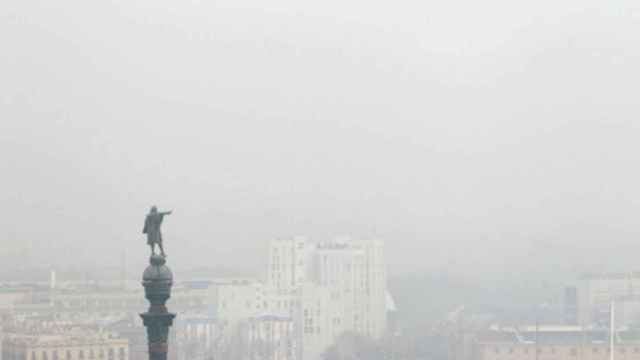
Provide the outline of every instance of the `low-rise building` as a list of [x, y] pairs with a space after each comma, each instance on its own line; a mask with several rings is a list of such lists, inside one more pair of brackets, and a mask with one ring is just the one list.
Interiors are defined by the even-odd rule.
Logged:
[[89, 360], [94, 359], [117, 360], [129, 360], [128, 341], [109, 334], [101, 333], [90, 334], [80, 330], [68, 332], [47, 334], [8, 334], [4, 336], [2, 347], [2, 360]]
[[[597, 329], [574, 326], [528, 326], [522, 327], [494, 328], [478, 333], [473, 345], [472, 359], [477, 360], [609, 360], [611, 353], [611, 345], [608, 329], [603, 328]], [[640, 331], [623, 330], [615, 332], [613, 346], [614, 358], [618, 360], [640, 360]]]
[[250, 350], [250, 359], [279, 360], [291, 360], [295, 359], [295, 351], [294, 324], [291, 318], [273, 315], [263, 315], [249, 319], [246, 328], [247, 343]]
[[174, 327], [172, 331], [177, 334], [177, 347], [173, 348], [178, 351], [180, 359], [203, 360], [210, 358], [214, 354], [219, 353], [220, 348], [223, 337], [226, 333], [224, 323], [215, 318], [204, 315], [184, 314], [179, 317], [174, 323]]

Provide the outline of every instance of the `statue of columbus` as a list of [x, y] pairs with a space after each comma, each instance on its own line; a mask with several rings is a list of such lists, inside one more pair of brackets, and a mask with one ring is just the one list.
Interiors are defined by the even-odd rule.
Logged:
[[160, 229], [165, 215], [170, 215], [172, 211], [163, 212], [159, 212], [156, 206], [152, 206], [150, 212], [146, 216], [143, 230], [143, 234], [147, 234], [147, 243], [151, 248], [151, 256], [155, 255], [155, 245], [157, 244], [160, 250], [160, 254], [162, 257], [166, 257], [163, 247], [163, 241], [161, 231]]

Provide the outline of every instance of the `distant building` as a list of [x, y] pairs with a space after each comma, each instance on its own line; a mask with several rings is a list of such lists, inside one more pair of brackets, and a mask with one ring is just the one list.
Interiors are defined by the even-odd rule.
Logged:
[[604, 325], [608, 324], [611, 302], [616, 302], [616, 323], [618, 326], [635, 324], [640, 323], [640, 272], [625, 273], [586, 275], [580, 278], [577, 285], [577, 324], [585, 326], [595, 324]]
[[340, 293], [327, 287], [320, 286], [313, 284], [307, 284], [299, 289], [297, 306], [294, 312], [294, 321], [296, 334], [296, 343], [300, 345], [297, 350], [297, 358], [308, 360], [318, 359], [327, 348], [332, 345], [335, 341], [345, 330], [345, 317], [344, 313], [343, 300]]
[[[35, 311], [42, 313], [46, 312], [58, 314], [69, 313], [121, 314], [127, 314], [136, 313], [147, 306], [141, 290], [132, 291], [119, 289], [97, 290], [80, 289], [76, 290], [66, 289], [47, 293], [45, 299], [36, 299], [46, 295], [35, 293], [26, 297], [27, 301], [16, 302], [13, 306], [15, 313], [31, 313]], [[171, 299], [172, 307], [180, 312], [206, 309], [209, 293], [207, 289], [177, 288], [174, 292]]]
[[0, 312], [12, 311], [16, 306], [22, 303], [31, 302], [32, 300], [33, 289], [25, 287], [0, 287]]
[[249, 359], [280, 360], [291, 360], [295, 359], [295, 348], [294, 325], [291, 318], [271, 315], [265, 315], [252, 318], [248, 321], [245, 334], [249, 351]]
[[309, 360], [319, 359], [327, 348], [343, 333], [352, 332], [375, 339], [381, 337], [387, 329], [387, 299], [386, 272], [382, 242], [374, 240], [368, 241], [353, 241], [349, 239], [343, 239], [315, 244], [309, 244], [301, 238], [295, 238], [291, 240], [277, 240], [271, 243], [266, 289], [274, 289], [282, 297], [265, 296], [266, 303], [286, 304], [284, 308], [268, 308], [277, 311], [290, 311], [295, 328], [298, 358]]
[[113, 360], [129, 360], [128, 340], [112, 337], [107, 334], [88, 334], [84, 332], [69, 332], [70, 333], [44, 334], [8, 334], [4, 336], [2, 347], [2, 360], [69, 360], [73, 359], [82, 360], [98, 359]]
[[306, 282], [309, 275], [311, 255], [314, 247], [302, 237], [295, 237], [294, 239], [288, 240], [275, 240], [271, 242], [269, 249], [267, 275], [266, 283], [271, 287], [279, 291], [288, 292], [296, 288]]
[[225, 324], [235, 328], [241, 322], [255, 316], [259, 313], [264, 305], [262, 301], [262, 284], [258, 282], [250, 280], [230, 280], [228, 281], [219, 281], [215, 282], [209, 287], [207, 305], [209, 316], [217, 319]]
[[220, 344], [225, 333], [225, 326], [222, 321], [215, 318], [201, 315], [192, 315], [184, 314], [174, 324], [174, 331], [178, 334], [177, 343], [178, 347], [174, 347], [179, 353], [178, 359], [200, 360], [204, 360], [208, 359], [219, 351]]
[[[537, 328], [533, 326], [523, 327], [495, 328], [478, 333], [473, 344], [472, 360], [606, 360], [610, 359], [609, 333], [607, 329], [586, 329], [576, 326], [541, 326]], [[640, 331], [620, 331], [616, 332], [614, 345], [615, 359], [622, 360], [640, 360]]]
[[215, 318], [187, 316], [186, 319], [182, 319], [180, 325], [184, 326], [184, 340], [196, 342], [202, 345], [206, 349], [204, 350], [213, 348], [217, 334], [221, 329], [219, 322]]
[[[129, 345], [129, 360], [148, 360], [148, 352], [147, 337], [145, 329], [140, 322], [129, 320], [121, 320], [108, 326], [109, 331], [112, 331], [118, 335], [121, 339], [126, 339]], [[174, 359], [177, 357], [171, 355], [175, 353], [175, 347], [173, 347], [169, 357]]]
[[576, 287], [566, 287], [564, 290], [563, 306], [563, 310], [564, 320], [565, 325], [578, 325], [579, 321], [578, 316], [578, 293]]
[[341, 321], [344, 331], [354, 332], [375, 339], [381, 337], [387, 329], [387, 299], [386, 268], [383, 253], [383, 245], [381, 241], [359, 241], [343, 240], [334, 242], [318, 244], [314, 256], [312, 275], [315, 284], [328, 288], [334, 297], [340, 297], [343, 316]]

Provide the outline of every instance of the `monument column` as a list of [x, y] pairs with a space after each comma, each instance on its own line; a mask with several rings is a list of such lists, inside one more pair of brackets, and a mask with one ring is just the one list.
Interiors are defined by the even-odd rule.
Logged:
[[169, 329], [172, 325], [175, 314], [169, 313], [166, 304], [171, 295], [171, 289], [173, 281], [173, 275], [166, 263], [165, 257], [153, 254], [150, 258], [150, 265], [144, 270], [142, 284], [145, 290], [145, 296], [150, 304], [148, 311], [140, 315], [147, 330], [149, 358], [151, 360], [166, 360], [168, 352], [168, 341]]

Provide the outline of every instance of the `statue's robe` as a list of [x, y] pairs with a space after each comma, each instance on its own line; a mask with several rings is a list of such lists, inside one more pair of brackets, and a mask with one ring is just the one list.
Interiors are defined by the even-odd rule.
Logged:
[[144, 226], [143, 231], [144, 234], [147, 234], [147, 245], [156, 244], [162, 244], [162, 235], [160, 229], [163, 220], [164, 214], [160, 213], [154, 214], [148, 214], [146, 217]]

